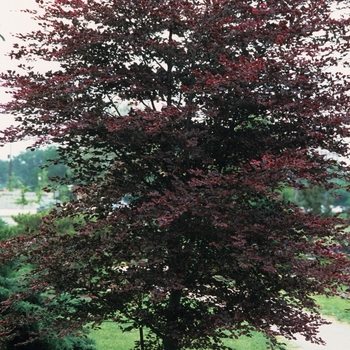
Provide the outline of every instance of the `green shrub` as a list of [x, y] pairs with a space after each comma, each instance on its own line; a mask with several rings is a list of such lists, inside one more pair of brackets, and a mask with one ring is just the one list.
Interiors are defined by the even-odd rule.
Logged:
[[[95, 350], [95, 341], [88, 338], [78, 338], [73, 336], [69, 336], [64, 338], [59, 338], [54, 334], [45, 337], [24, 345], [17, 346], [14, 344], [22, 342], [28, 338], [28, 334], [32, 334], [40, 331], [42, 325], [39, 322], [34, 324], [24, 324], [19, 329], [19, 335], [2, 345], [1, 350]], [[25, 273], [30, 271], [30, 266], [22, 266], [16, 261], [12, 261], [5, 265], [0, 265], [0, 302], [7, 300], [11, 293], [15, 293], [21, 290], [22, 284], [20, 277]], [[32, 229], [36, 229], [41, 220], [39, 215], [24, 214], [16, 217], [19, 226], [15, 227], [8, 226], [4, 221], [0, 219], [0, 241], [13, 236], [16, 234], [23, 234], [25, 225], [29, 225]], [[37, 295], [20, 303], [15, 310], [10, 310], [6, 313], [0, 314], [0, 319], [6, 317], [6, 314], [14, 311], [22, 313], [24, 316], [46, 306], [42, 304], [43, 298], [41, 295]]]

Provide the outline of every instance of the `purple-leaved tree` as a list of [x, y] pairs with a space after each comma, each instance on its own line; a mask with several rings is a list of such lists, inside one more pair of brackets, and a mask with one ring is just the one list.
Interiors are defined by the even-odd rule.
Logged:
[[[1, 318], [0, 329], [2, 339], [14, 336], [20, 324], [40, 321], [47, 333], [57, 329], [63, 334], [78, 331], [84, 325], [112, 319], [129, 329], [143, 329], [147, 334], [137, 347], [143, 349], [226, 349], [221, 340], [246, 334], [254, 330], [264, 332], [275, 345], [277, 334], [291, 339], [296, 332], [317, 343], [317, 327], [322, 323], [312, 296], [317, 293], [335, 294], [339, 285], [349, 284], [349, 259], [340, 251], [349, 238], [340, 219], [322, 217], [304, 213], [281, 196], [283, 189], [318, 185], [330, 190], [336, 178], [347, 179], [349, 170], [345, 164], [324, 155], [325, 151], [340, 156], [347, 156], [350, 77], [332, 70], [349, 51], [349, 19], [333, 15], [334, 9], [349, 6], [349, 1], [269, 0], [266, 4], [249, 1], [203, 0], [37, 0], [44, 13], [35, 15], [42, 26], [40, 30], [18, 36], [25, 42], [15, 47], [11, 55], [15, 59], [54, 61], [59, 68], [42, 73], [28, 66], [24, 73], [4, 72], [1, 81], [13, 94], [13, 100], [3, 107], [6, 112], [14, 114], [21, 124], [2, 132], [3, 143], [34, 136], [37, 146], [53, 142], [59, 145], [59, 161], [71, 167], [72, 175], [59, 181], [76, 185], [77, 199], [63, 204], [45, 217], [39, 234], [16, 238], [1, 245], [1, 260], [21, 259], [34, 267], [23, 291], [9, 298], [2, 308], [14, 310], [17, 303], [37, 293], [47, 293], [46, 306], [25, 319], [14, 311]], [[75, 233], [57, 234], [54, 227], [61, 217], [75, 221]]]

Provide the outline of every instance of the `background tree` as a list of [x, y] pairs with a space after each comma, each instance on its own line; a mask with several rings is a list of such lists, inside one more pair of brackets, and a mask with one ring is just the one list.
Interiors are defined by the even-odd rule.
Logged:
[[43, 180], [46, 179], [45, 186], [50, 183], [50, 178], [60, 177], [64, 177], [68, 172], [67, 166], [61, 164], [57, 164], [47, 169], [45, 174], [43, 174], [43, 168], [48, 162], [48, 160], [53, 160], [58, 157], [56, 147], [51, 146], [43, 149], [26, 150], [25, 152], [21, 152], [18, 156], [13, 157], [12, 164], [13, 173], [16, 177], [24, 186], [28, 186], [30, 190], [34, 191], [38, 188], [44, 186]]
[[322, 215], [325, 217], [332, 215], [332, 207], [333, 199], [330, 195], [324, 188], [317, 186], [309, 189], [298, 191], [297, 197], [297, 201], [299, 205], [303, 207], [307, 212], [312, 212], [316, 215]]
[[45, 147], [46, 148], [27, 150], [12, 158], [12, 172], [11, 187], [8, 179], [9, 169], [9, 161], [0, 161], [0, 185], [11, 191], [15, 188], [26, 188], [26, 191], [35, 191], [37, 194], [39, 204], [40, 203], [44, 187], [46, 191], [55, 191], [55, 197], [57, 200], [66, 201], [70, 196], [70, 192], [68, 184], [73, 185], [69, 180], [66, 185], [62, 185], [55, 183], [55, 180], [66, 177], [69, 178], [70, 171], [68, 167], [63, 164], [58, 164], [52, 165], [47, 169], [48, 162], [54, 163], [57, 156], [57, 151], [55, 146]]
[[[36, 16], [43, 30], [18, 36], [25, 43], [15, 47], [12, 58], [43, 59], [59, 63], [59, 68], [42, 74], [29, 67], [23, 75], [11, 72], [2, 75], [4, 85], [13, 90], [14, 99], [4, 107], [7, 113], [13, 113], [22, 124], [3, 133], [3, 141], [11, 141], [34, 135], [38, 144], [52, 141], [58, 144], [59, 161], [73, 169], [69, 181], [79, 184], [75, 191], [77, 198], [46, 216], [38, 235], [15, 239], [2, 245], [1, 260], [22, 254], [25, 262], [38, 266], [25, 281], [27, 288], [6, 300], [13, 310], [1, 323], [3, 338], [13, 336], [22, 319], [14, 306], [34, 293], [51, 290], [55, 297], [46, 300], [46, 310], [34, 314], [38, 321], [49, 314], [53, 322], [46, 325], [45, 331], [76, 332], [86, 323], [113, 319], [126, 327], [148, 329], [144, 343], [145, 348], [172, 350], [185, 348], [224, 349], [222, 338], [239, 336], [254, 330], [262, 331], [275, 343], [275, 335], [293, 336], [297, 332], [318, 343], [316, 329], [322, 322], [312, 297], [314, 293], [336, 294], [339, 283], [348, 284], [349, 259], [333, 248], [348, 243], [348, 235], [342, 231], [342, 220], [303, 214], [294, 204], [284, 200], [281, 193], [285, 187], [300, 188], [303, 181], [330, 189], [336, 176], [347, 178], [349, 169], [344, 164], [322, 156], [320, 149], [347, 156], [347, 146], [343, 138], [348, 136], [349, 103], [348, 98], [349, 78], [340, 73], [333, 74], [327, 69], [341, 63], [340, 58], [348, 52], [348, 18], [336, 19], [332, 14], [335, 5], [346, 8], [348, 1], [270, 0], [266, 6], [256, 6], [248, 2], [219, 0], [213, 1], [127, 0], [109, 1], [37, 1], [45, 13]], [[74, 233], [58, 235], [54, 226], [59, 218], [75, 218]], [[132, 199], [128, 206], [121, 201], [126, 195]], [[120, 111], [127, 102], [128, 110]]]
[[22, 205], [22, 207], [31, 203], [31, 201], [27, 200], [26, 197], [26, 193], [28, 192], [29, 188], [28, 186], [24, 186], [21, 182], [19, 182], [20, 192], [20, 197], [17, 199], [16, 199], [15, 203], [18, 204]]
[[8, 161], [0, 160], [0, 185], [6, 187], [6, 186], [8, 182], [8, 174], [9, 170], [8, 166]]

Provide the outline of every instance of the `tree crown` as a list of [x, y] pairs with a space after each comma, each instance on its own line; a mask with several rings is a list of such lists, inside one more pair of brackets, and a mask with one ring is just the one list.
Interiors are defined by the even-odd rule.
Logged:
[[[336, 177], [347, 178], [347, 165], [325, 156], [321, 149], [342, 156], [347, 155], [349, 105], [348, 96], [349, 78], [341, 72], [331, 73], [328, 69], [341, 61], [331, 53], [346, 55], [349, 18], [334, 18], [330, 1], [273, 1], [255, 6], [239, 1], [176, 1], [128, 0], [108, 1], [38, 1], [44, 13], [37, 16], [43, 30], [19, 36], [26, 43], [14, 49], [11, 57], [55, 61], [61, 68], [43, 73], [30, 69], [24, 74], [9, 72], [2, 75], [4, 85], [13, 90], [14, 99], [4, 107], [23, 123], [2, 133], [5, 141], [35, 136], [39, 143], [58, 142], [60, 160], [74, 170], [69, 180], [79, 184], [76, 189], [79, 198], [45, 217], [40, 234], [30, 238], [22, 238], [2, 246], [4, 259], [20, 253], [37, 266], [27, 284], [41, 291], [53, 290], [55, 298], [48, 299], [49, 311], [60, 316], [50, 327], [75, 330], [85, 323], [111, 318], [121, 323], [132, 321], [133, 327], [146, 326], [156, 339], [161, 339], [165, 350], [185, 348], [224, 348], [219, 339], [244, 334], [255, 328], [266, 333], [274, 343], [277, 333], [289, 337], [298, 331], [316, 341], [315, 330], [322, 321], [316, 314], [305, 314], [304, 308], [316, 309], [312, 293], [336, 293], [337, 283], [348, 283], [348, 259], [339, 250], [347, 241], [340, 219], [305, 215], [296, 206], [283, 200], [281, 192], [286, 186], [302, 188], [306, 179], [310, 185], [334, 186]], [[55, 221], [63, 216], [76, 217], [75, 234], [55, 234]], [[15, 318], [7, 319], [9, 333]], [[127, 206], [121, 201], [127, 195], [131, 199]], [[151, 346], [156, 341], [151, 337], [147, 340]], [[348, 2], [338, 1], [338, 7]]]

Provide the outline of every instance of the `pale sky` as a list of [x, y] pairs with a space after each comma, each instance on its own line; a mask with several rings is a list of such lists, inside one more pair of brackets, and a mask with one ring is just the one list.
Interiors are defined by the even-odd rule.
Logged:
[[[27, 8], [32, 9], [38, 8], [35, 0], [0, 0], [1, 4], [0, 19], [0, 34], [4, 36], [5, 41], [0, 40], [0, 62], [1, 72], [5, 72], [8, 70], [16, 69], [18, 62], [11, 60], [6, 54], [11, 51], [13, 43], [18, 40], [12, 36], [16, 33], [25, 33], [34, 30], [37, 26], [35, 22], [27, 12], [26, 14], [20, 11]], [[27, 147], [32, 142], [21, 142], [14, 144], [0, 147], [0, 159], [2, 160], [7, 159], [7, 157], [11, 152], [13, 156], [17, 155]], [[13, 118], [4, 114], [0, 114], [0, 130], [1, 130], [14, 123]], [[10, 95], [5, 94], [5, 89], [0, 88], [0, 103], [4, 103], [10, 99]]]

